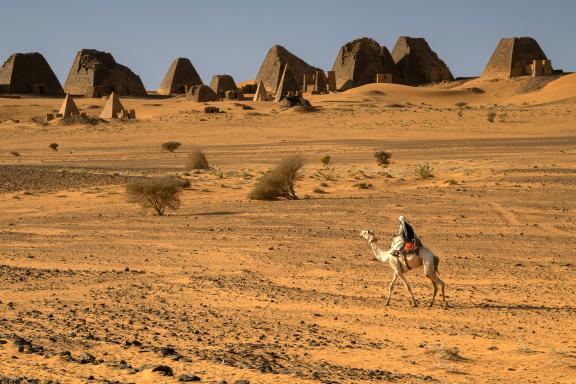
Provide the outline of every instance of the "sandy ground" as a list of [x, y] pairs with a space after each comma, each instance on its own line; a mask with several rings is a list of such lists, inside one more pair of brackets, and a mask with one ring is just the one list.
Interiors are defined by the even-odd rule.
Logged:
[[[0, 323], [0, 381], [18, 377], [65, 383], [173, 383], [196, 375], [202, 382], [299, 383], [439, 382], [444, 383], [576, 383], [576, 281], [574, 245], [576, 238], [576, 78], [571, 75], [558, 79], [476, 80], [444, 86], [413, 88], [384, 84], [370, 85], [339, 94], [310, 96], [318, 112], [283, 111], [276, 103], [215, 102], [225, 113], [210, 115], [186, 99], [122, 99], [123, 104], [137, 110], [138, 121], [77, 125], [42, 124], [32, 121], [59, 107], [61, 99], [0, 99]], [[408, 216], [425, 244], [440, 257], [440, 274], [447, 283], [448, 309], [427, 306], [433, 289], [420, 269], [407, 274], [420, 305], [411, 308], [405, 288], [398, 283], [388, 308], [384, 299], [392, 273], [388, 266], [376, 261], [358, 231], [371, 228], [386, 249], [400, 213]], [[192, 181], [179, 210], [160, 218], [126, 202], [124, 184], [133, 178], [176, 173]], [[300, 201], [252, 202], [246, 197], [260, 174], [286, 155], [300, 152], [308, 160], [297, 188]], [[203, 148], [215, 170], [184, 175], [182, 168], [190, 148]], [[105, 102], [101, 99], [77, 100], [82, 110], [95, 117]], [[385, 170], [372, 159], [374, 150], [392, 151], [392, 164]], [[419, 179], [413, 170], [422, 163], [430, 164], [434, 178]], [[161, 142], [177, 140], [183, 144], [174, 154], [161, 151]], [[322, 155], [330, 154], [333, 164], [327, 169], [319, 161]], [[489, 111], [497, 113], [494, 123], [486, 121]], [[60, 144], [58, 152], [47, 148], [53, 142]]]

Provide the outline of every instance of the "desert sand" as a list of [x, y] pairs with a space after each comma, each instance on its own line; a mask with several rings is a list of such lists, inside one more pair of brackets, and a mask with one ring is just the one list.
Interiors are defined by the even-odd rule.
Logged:
[[[548, 77], [490, 81], [479, 79], [418, 88], [389, 84], [370, 84], [341, 93], [307, 96], [318, 111], [282, 110], [277, 102], [217, 102], [224, 114], [203, 114], [204, 104], [195, 104], [184, 98], [121, 98], [124, 105], [137, 111], [135, 121], [67, 125], [35, 122], [60, 107], [61, 98], [0, 98], [0, 379], [21, 377], [65, 383], [175, 383], [182, 375], [197, 376], [204, 382], [247, 380], [251, 383], [362, 383], [390, 381], [400, 383], [576, 383], [576, 280], [574, 246], [576, 238], [576, 74], [555, 78]], [[359, 230], [373, 229], [386, 249], [402, 213], [409, 218], [424, 243], [440, 257], [439, 273], [447, 284], [448, 309], [427, 306], [433, 288], [420, 269], [407, 273], [420, 306], [411, 308], [404, 286], [397, 284], [389, 307], [383, 304], [392, 273], [388, 266], [375, 260]], [[158, 217], [126, 201], [124, 185], [133, 178], [176, 173], [191, 181], [179, 210]], [[247, 196], [259, 175], [288, 154], [300, 153], [308, 160], [297, 188], [299, 201], [250, 201]], [[189, 149], [202, 148], [215, 170], [184, 174], [183, 167]], [[98, 116], [105, 99], [76, 99], [79, 108], [90, 116]], [[383, 170], [373, 159], [375, 149], [392, 152], [391, 165]], [[421, 179], [414, 174], [415, 166], [426, 163], [432, 167], [433, 178]], [[161, 143], [173, 140], [183, 143], [173, 154], [161, 150]], [[160, 365], [170, 367], [173, 377], [152, 371]], [[333, 166], [326, 170], [319, 160], [329, 153]], [[497, 113], [493, 123], [486, 121], [490, 111]], [[59, 151], [50, 150], [49, 143], [59, 143]]]

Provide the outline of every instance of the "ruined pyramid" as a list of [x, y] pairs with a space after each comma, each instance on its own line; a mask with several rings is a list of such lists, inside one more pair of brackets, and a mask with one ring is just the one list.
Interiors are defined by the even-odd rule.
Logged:
[[378, 74], [388, 75], [392, 82], [396, 83], [400, 82], [400, 75], [398, 69], [387, 48], [372, 39], [364, 37], [350, 42], [341, 47], [332, 69], [335, 72], [337, 89], [343, 90], [371, 83], [375, 83]]
[[447, 66], [430, 47], [424, 38], [416, 38], [401, 36], [398, 40], [392, 52], [392, 56], [397, 66], [401, 76], [401, 82], [407, 85], [415, 86], [435, 82], [454, 80], [451, 72]]
[[126, 113], [126, 111], [121, 103], [119, 99], [113, 91], [109, 97], [99, 117], [105, 119], [119, 118], [121, 115]]
[[63, 95], [64, 92], [60, 83], [44, 57], [39, 53], [14, 53], [8, 58], [0, 69], [0, 93], [21, 94], [29, 94], [55, 96]]
[[189, 59], [185, 58], [178, 58], [173, 61], [163, 79], [157, 93], [161, 95], [181, 94], [185, 94], [187, 90], [194, 86], [203, 84], [203, 82]]
[[66, 94], [66, 96], [62, 104], [58, 113], [60, 115], [62, 115], [62, 117], [66, 117], [76, 115], [80, 115], [80, 112], [78, 108], [71, 95], [70, 94]]
[[100, 97], [108, 95], [113, 92], [121, 96], [133, 96], [142, 97], [148, 95], [140, 78], [127, 67], [117, 63], [111, 54], [91, 49], [84, 49], [78, 52], [76, 56], [65, 83], [64, 88], [66, 92], [75, 95], [82, 95], [88, 97]]
[[275, 101], [278, 102], [287, 96], [289, 91], [296, 92], [299, 90], [299, 84], [295, 79], [289, 64], [285, 64], [280, 81], [276, 90], [275, 97]]
[[234, 91], [238, 90], [237, 86], [233, 78], [229, 75], [224, 74], [222, 75], [214, 75], [211, 80], [210, 87], [217, 95], [221, 98], [225, 97], [225, 93], [228, 91]]
[[[511, 38], [505, 38], [501, 39], [485, 68], [482, 76], [497, 78], [506, 78], [518, 76], [530, 75], [532, 71], [531, 66], [534, 60], [546, 60], [548, 59], [536, 40], [530, 37], [515, 37]], [[552, 72], [551, 64], [548, 63], [549, 68], [548, 72]]]
[[257, 84], [262, 81], [268, 91], [275, 93], [280, 81], [286, 64], [289, 64], [292, 75], [295, 81], [297, 81], [298, 89], [301, 89], [303, 82], [303, 75], [322, 70], [308, 64], [293, 54], [283, 47], [275, 44], [269, 51], [261, 65], [255, 80]]
[[211, 88], [206, 85], [200, 85], [192, 86], [187, 93], [187, 97], [191, 99], [196, 102], [202, 102], [217, 101], [219, 98], [217, 94]]

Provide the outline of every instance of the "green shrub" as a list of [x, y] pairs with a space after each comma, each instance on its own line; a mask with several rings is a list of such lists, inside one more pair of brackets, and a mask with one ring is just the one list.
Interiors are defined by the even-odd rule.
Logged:
[[177, 210], [180, 205], [180, 198], [183, 188], [183, 184], [181, 180], [170, 176], [140, 179], [129, 183], [126, 186], [127, 202], [140, 204], [145, 209], [153, 209], [159, 215], [163, 215], [166, 209]]
[[273, 169], [266, 173], [258, 179], [254, 188], [249, 195], [249, 198], [257, 200], [272, 200], [280, 198], [293, 199], [298, 199], [294, 188], [297, 180], [301, 179], [301, 175], [300, 171], [304, 164], [304, 160], [302, 156], [298, 155], [293, 155], [284, 159]]

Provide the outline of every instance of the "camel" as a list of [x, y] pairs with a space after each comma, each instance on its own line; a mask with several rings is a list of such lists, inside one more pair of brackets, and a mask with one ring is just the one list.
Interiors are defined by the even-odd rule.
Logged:
[[406, 257], [395, 256], [391, 250], [385, 251], [381, 250], [377, 242], [377, 238], [372, 230], [364, 230], [360, 232], [360, 236], [368, 241], [376, 259], [389, 264], [394, 271], [393, 277], [389, 287], [386, 305], [389, 305], [393, 289], [398, 278], [402, 280], [410, 295], [413, 306], [418, 306], [411, 289], [411, 287], [404, 274], [411, 270], [423, 266], [425, 274], [432, 282], [434, 290], [432, 298], [429, 307], [433, 306], [439, 285], [441, 287], [443, 304], [445, 310], [448, 307], [445, 296], [445, 283], [438, 275], [438, 270], [439, 258], [427, 248], [423, 246], [419, 247], [416, 252], [407, 254]]

